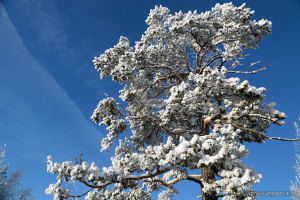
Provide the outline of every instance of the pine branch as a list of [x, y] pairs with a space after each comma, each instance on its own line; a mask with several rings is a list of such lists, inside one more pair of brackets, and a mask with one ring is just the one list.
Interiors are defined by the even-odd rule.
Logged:
[[270, 137], [266, 136], [263, 134], [257, 131], [250, 129], [239, 126], [233, 123], [231, 123], [231, 125], [237, 128], [244, 130], [253, 132], [263, 137], [271, 140], [274, 139], [285, 141], [296, 141], [300, 140], [300, 138], [292, 139], [290, 139], [286, 138], [288, 139], [277, 137]]

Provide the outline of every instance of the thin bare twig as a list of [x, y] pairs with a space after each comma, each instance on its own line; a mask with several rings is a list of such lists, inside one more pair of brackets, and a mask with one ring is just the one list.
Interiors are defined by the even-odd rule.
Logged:
[[272, 62], [268, 65], [266, 65], [263, 67], [250, 72], [244, 71], [226, 71], [229, 73], [233, 73], [248, 74], [254, 74], [258, 72], [266, 69], [270, 66], [272, 66], [270, 65], [274, 62]]
[[265, 138], [273, 140], [271, 139], [275, 139], [285, 141], [296, 141], [300, 140], [300, 138], [293, 139], [289, 139], [287, 138], [288, 139], [277, 137], [270, 137], [266, 136], [263, 134], [257, 131], [250, 129], [239, 126], [233, 123], [231, 123], [231, 125], [237, 128], [248, 131], [253, 132]]

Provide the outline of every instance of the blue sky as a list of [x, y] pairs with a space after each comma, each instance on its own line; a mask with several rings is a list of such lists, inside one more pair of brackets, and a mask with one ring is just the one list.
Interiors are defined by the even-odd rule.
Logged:
[[[90, 163], [94, 161], [100, 168], [110, 166], [110, 157], [114, 155], [113, 147], [109, 153], [100, 153], [101, 138], [107, 133], [105, 129], [92, 122], [90, 118], [99, 101], [106, 97], [101, 92], [117, 98], [118, 92], [122, 87], [110, 79], [100, 80], [99, 74], [94, 68], [92, 60], [117, 43], [120, 36], [128, 37], [132, 46], [135, 41], [139, 41], [147, 26], [145, 22], [150, 10], [157, 5], [168, 7], [172, 14], [181, 10], [185, 12], [196, 10], [200, 13], [209, 10], [217, 3], [224, 3], [228, 1], [188, 0], [184, 1], [172, 0], [131, 1], [75, 0], [0, 0], [0, 132], [1, 136], [0, 145], [7, 144], [7, 155], [10, 165], [10, 171], [21, 165], [26, 171], [22, 184], [34, 186], [35, 200], [52, 198], [44, 192], [48, 185], [56, 182], [55, 176], [46, 171], [47, 156], [51, 154], [56, 162], [71, 160], [83, 153], [83, 160]], [[254, 75], [241, 76], [241, 79], [248, 79], [251, 85], [268, 88], [266, 102], [276, 102], [278, 110], [285, 112], [288, 118], [284, 127], [272, 126], [268, 132], [268, 136], [278, 136], [286, 138], [295, 138], [294, 122], [300, 114], [299, 96], [300, 74], [299, 54], [300, 38], [300, 0], [247, 0], [246, 5], [255, 11], [254, 19], [267, 19], [273, 22], [272, 34], [265, 38], [258, 49], [249, 51], [250, 55], [244, 64], [261, 61], [258, 67], [274, 62], [271, 67], [264, 71]], [[256, 191], [289, 191], [291, 181], [295, 182], [295, 173], [293, 168], [295, 161], [293, 143], [289, 142], [267, 140], [265, 144], [245, 143], [251, 154], [244, 162], [264, 176], [261, 182], [254, 187]], [[200, 186], [188, 181], [184, 181], [175, 186], [181, 192], [173, 199], [195, 199], [200, 193]], [[258, 197], [258, 199], [278, 198], [286, 200], [290, 197]], [[233, 4], [239, 7], [244, 1], [235, 0]], [[76, 194], [80, 194], [85, 188], [79, 185]]]

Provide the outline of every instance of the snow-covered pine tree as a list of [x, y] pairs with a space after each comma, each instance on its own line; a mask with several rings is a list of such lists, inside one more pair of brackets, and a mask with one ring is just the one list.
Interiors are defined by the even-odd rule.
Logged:
[[[126, 85], [120, 92], [120, 98], [129, 105], [126, 109], [112, 97], [101, 100], [91, 118], [100, 125], [106, 125], [109, 132], [102, 142], [102, 151], [108, 150], [116, 138], [130, 127], [132, 130], [130, 136], [120, 141], [112, 161], [112, 166], [101, 171], [95, 163], [89, 164], [85, 162], [77, 164], [70, 161], [53, 164], [52, 157], [48, 157], [48, 171], [57, 175], [58, 182], [49, 186], [45, 193], [54, 195], [54, 199], [67, 199], [72, 196], [69, 191], [61, 187], [63, 180], [77, 180], [91, 188], [86, 194], [85, 200], [122, 199], [151, 199], [151, 192], [165, 189], [158, 197], [162, 200], [173, 199], [173, 194], [177, 192], [174, 186], [178, 181], [189, 180], [200, 185], [203, 200], [214, 200], [222, 196], [224, 200], [245, 199], [257, 199], [251, 193], [253, 184], [258, 183], [262, 177], [251, 167], [247, 167], [240, 158], [247, 158], [248, 151], [243, 144], [244, 141], [262, 143], [268, 138], [290, 141], [292, 140], [265, 136], [266, 130], [271, 124], [282, 125], [287, 115], [274, 109], [275, 103], [265, 104], [264, 101], [266, 89], [251, 86], [247, 80], [242, 82], [236, 77], [231, 77], [233, 73], [253, 74], [267, 68], [269, 64], [253, 71], [234, 70], [240, 65], [239, 60], [245, 58], [244, 50], [257, 48], [263, 37], [271, 33], [271, 22], [267, 20], [251, 21], [254, 12], [242, 5], [236, 8], [232, 3], [218, 4], [209, 11], [199, 14], [195, 12], [169, 14], [169, 10], [161, 6], [151, 10], [146, 22], [149, 26], [142, 38], [132, 48], [127, 37], [121, 37], [118, 44], [93, 60], [95, 67], [100, 73], [101, 79], [111, 76], [113, 80]], [[195, 169], [201, 169], [201, 174], [192, 176], [189, 172]]]
[[0, 158], [2, 158], [0, 161], [0, 200], [32, 200], [34, 199], [33, 192], [33, 187], [27, 187], [26, 189], [24, 185], [20, 183], [24, 173], [24, 170], [20, 167], [14, 170], [10, 175], [11, 176], [7, 176], [7, 172], [9, 164], [5, 165], [3, 165], [6, 160], [5, 157], [6, 148], [6, 144], [3, 146], [5, 146], [3, 149], [1, 146]]

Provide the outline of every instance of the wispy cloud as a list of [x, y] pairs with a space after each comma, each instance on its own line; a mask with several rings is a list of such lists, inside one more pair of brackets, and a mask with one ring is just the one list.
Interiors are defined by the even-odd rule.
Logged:
[[[22, 13], [22, 19], [29, 25], [26, 27], [36, 34], [36, 41], [40, 44], [39, 48], [44, 52], [54, 52], [55, 56], [60, 57], [66, 67], [70, 68], [72, 67], [77, 76], [81, 76], [85, 85], [90, 88], [99, 90], [103, 90], [103, 88], [99, 83], [99, 75], [95, 73], [91, 76], [90, 71], [93, 70], [93, 65], [92, 61], [94, 57], [100, 53], [89, 47], [95, 42], [79, 34], [76, 34], [80, 41], [74, 41], [74, 32], [72, 40], [70, 37], [71, 32], [66, 31], [71, 23], [68, 18], [63, 16], [56, 6], [53, 1], [49, 0], [38, 1], [32, 0], [23, 0], [17, 2], [11, 3], [15, 9]], [[79, 57], [83, 59], [75, 59]], [[77, 30], [76, 28], [71, 30]]]
[[[85, 143], [100, 149], [99, 145], [102, 135], [94, 126], [90, 120], [85, 117], [77, 106], [55, 80], [33, 57], [27, 50], [14, 26], [11, 22], [4, 8], [0, 2], [0, 24], [1, 28], [0, 35], [0, 45], [8, 48], [0, 48], [0, 58], [1, 62], [0, 67], [0, 110], [2, 122], [0, 128], [5, 134], [4, 138], [8, 140], [13, 139], [23, 144], [18, 146], [21, 151], [25, 151], [33, 157], [39, 157], [43, 151], [48, 153], [51, 148], [61, 151], [63, 148], [66, 154], [72, 150], [65, 150], [63, 144], [73, 142], [75, 147]], [[62, 32], [53, 32], [42, 37], [46, 45], [54, 40], [58, 43], [63, 42], [65, 39]], [[53, 27], [44, 26], [43, 31], [53, 30]], [[61, 34], [60, 39], [55, 39], [56, 36]], [[57, 120], [51, 120], [51, 118], [57, 116]]]
[[38, 1], [32, 0], [27, 0], [25, 1], [21, 1], [15, 2], [14, 6], [22, 15], [28, 25], [36, 34], [37, 38], [36, 38], [39, 43], [41, 48], [46, 51], [50, 50], [54, 52], [61, 57], [65, 64], [69, 65], [73, 64], [72, 59], [76, 54], [73, 49], [68, 44], [68, 36], [62, 23], [66, 19], [62, 19], [53, 1], [49, 0]]

